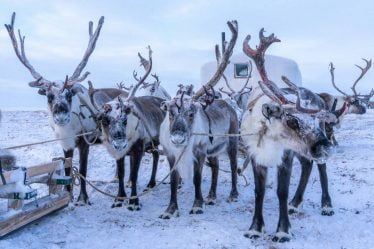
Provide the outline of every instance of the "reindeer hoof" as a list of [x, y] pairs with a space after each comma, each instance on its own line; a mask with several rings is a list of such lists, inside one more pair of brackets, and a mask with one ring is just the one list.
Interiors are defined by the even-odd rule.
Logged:
[[128, 210], [133, 211], [140, 211], [141, 209], [141, 205], [131, 204], [127, 207]]
[[75, 202], [75, 206], [82, 206], [91, 205], [91, 203], [88, 198], [89, 197], [85, 196], [79, 195], [77, 201]]
[[253, 230], [250, 230], [244, 233], [244, 237], [251, 239], [260, 239], [258, 238], [262, 237], [263, 233], [259, 231], [255, 230], [251, 229]]
[[330, 216], [334, 215], [334, 211], [332, 207], [323, 207], [321, 211], [321, 215], [326, 216]]
[[124, 205], [124, 201], [116, 201], [112, 204], [111, 208], [123, 207], [122, 206]]
[[233, 196], [231, 194], [227, 200], [228, 203], [234, 202], [238, 202], [238, 196]]
[[290, 203], [288, 206], [288, 213], [291, 214], [296, 214], [301, 213], [301, 211], [302, 203], [301, 203], [297, 206], [293, 204]]
[[207, 197], [205, 201], [205, 204], [208, 205], [215, 205], [216, 203], [216, 198], [214, 197]]
[[280, 242], [278, 243], [289, 242], [291, 239], [291, 234], [284, 232], [277, 232], [273, 238], [272, 239], [273, 242]]
[[203, 214], [203, 208], [201, 207], [193, 207], [190, 212], [190, 214]]
[[159, 216], [159, 218], [164, 219], [171, 219], [173, 217], [179, 217], [179, 211], [177, 210], [175, 210], [174, 213], [165, 212]]

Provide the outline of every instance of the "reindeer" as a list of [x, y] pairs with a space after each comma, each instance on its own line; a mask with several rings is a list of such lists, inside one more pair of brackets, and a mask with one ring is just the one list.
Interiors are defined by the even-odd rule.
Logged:
[[219, 99], [215, 99], [214, 93], [210, 94], [206, 89], [212, 89], [219, 80], [228, 63], [237, 39], [238, 31], [238, 26], [236, 21], [232, 21], [227, 23], [232, 33], [232, 37], [220, 60], [217, 70], [211, 79], [200, 89], [192, 96], [188, 96], [184, 91], [173, 99], [162, 104], [161, 108], [166, 111], [166, 116], [161, 125], [160, 141], [163, 147], [171, 169], [177, 166], [177, 170], [171, 171], [171, 196], [169, 205], [165, 212], [159, 217], [163, 219], [169, 219], [174, 216], [178, 216], [177, 189], [179, 174], [183, 177], [187, 177], [191, 175], [193, 170], [193, 180], [195, 187], [195, 199], [190, 214], [199, 214], [203, 213], [203, 198], [201, 190], [201, 171], [206, 158], [207, 158], [212, 169], [212, 181], [211, 186], [206, 203], [211, 205], [215, 204], [218, 173], [218, 156], [220, 152], [225, 151], [228, 153], [231, 167], [232, 183], [232, 187], [228, 201], [236, 201], [238, 197], [236, 172], [237, 168], [237, 146], [238, 142], [237, 137], [211, 137], [195, 135], [193, 133], [204, 133], [208, 134], [225, 133], [238, 134], [238, 121], [234, 110], [224, 101]]
[[[295, 154], [302, 167], [301, 177], [300, 178], [298, 187], [294, 196], [288, 207], [290, 214], [297, 213], [302, 203], [305, 190], [313, 165], [313, 161], [299, 154]], [[317, 107], [322, 110], [328, 111], [328, 105], [321, 96], [303, 87], [298, 87], [285, 76], [281, 79], [291, 88], [282, 88], [281, 90], [285, 93], [298, 94], [298, 90], [303, 96], [304, 104], [311, 106]], [[334, 214], [330, 195], [328, 189], [328, 179], [326, 169], [326, 163], [317, 163], [318, 167], [322, 191], [321, 202], [322, 215], [330, 216]], [[337, 125], [348, 111], [349, 102], [346, 102], [342, 105], [345, 106], [338, 111], [335, 111], [336, 107], [336, 100], [335, 105], [330, 111], [335, 113], [337, 118], [334, 122], [326, 122], [320, 125], [324, 128], [327, 138], [334, 144], [333, 128]]]
[[254, 90], [247, 108], [244, 114], [241, 126], [241, 133], [249, 136], [243, 136], [243, 140], [247, 147], [251, 160], [254, 175], [255, 187], [255, 210], [251, 226], [245, 234], [246, 237], [254, 239], [260, 237], [264, 230], [264, 221], [262, 211], [268, 167], [277, 167], [278, 177], [277, 193], [279, 201], [280, 215], [276, 233], [272, 241], [285, 242], [291, 239], [287, 200], [293, 157], [295, 152], [302, 156], [321, 164], [327, 160], [331, 150], [331, 144], [324, 133], [323, 123], [336, 121], [338, 114], [323, 110], [318, 106], [304, 106], [305, 92], [301, 89], [297, 88], [296, 94], [297, 98], [295, 103], [286, 98], [281, 90], [268, 78], [265, 67], [265, 52], [271, 44], [280, 40], [272, 34], [268, 37], [264, 36], [264, 28], [259, 31], [260, 43], [255, 50], [248, 45], [251, 38], [250, 34], [243, 40], [243, 50], [246, 55], [252, 58], [262, 79]]
[[[137, 182], [138, 172], [142, 157], [145, 151], [151, 151], [153, 156], [153, 166], [151, 179], [147, 186], [149, 188], [155, 187], [155, 180], [159, 154], [157, 148], [159, 141], [160, 125], [165, 116], [164, 112], [159, 108], [163, 99], [151, 96], [144, 96], [136, 97], [136, 92], [145, 81], [152, 69], [152, 52], [149, 46], [149, 60], [147, 60], [140, 55], [141, 63], [146, 70], [145, 75], [138, 79], [134, 70], [134, 77], [138, 83], [132, 88], [127, 96], [121, 95], [111, 101], [105, 103], [99, 115], [99, 119], [102, 127], [102, 140], [109, 153], [117, 160], [117, 164], [119, 183], [118, 197], [126, 197], [124, 186], [124, 158], [128, 153], [130, 156], [130, 163], [131, 197], [137, 196]], [[132, 211], [141, 209], [138, 198], [130, 199], [128, 209]], [[124, 200], [116, 199], [112, 207], [117, 207], [122, 206]]]
[[[152, 83], [143, 82], [137, 91], [135, 96], [139, 97], [142, 96], [152, 96], [160, 98], [164, 100], [170, 100], [171, 98], [170, 96], [164, 88], [160, 85], [161, 81], [159, 80], [159, 76], [155, 74], [151, 74], [151, 76], [156, 80]], [[121, 83], [117, 84], [118, 88], [129, 92], [129, 91], [135, 86], [131, 85], [127, 88], [123, 82], [119, 82]], [[149, 189], [155, 185], [155, 174], [154, 177], [150, 182], [148, 185]], [[129, 178], [126, 186], [131, 188], [131, 181]], [[153, 171], [156, 175], [157, 165], [156, 163], [156, 165], [152, 172], [152, 177], [153, 175]], [[115, 174], [118, 175], [118, 172]]]
[[[79, 172], [85, 177], [87, 173], [87, 163], [90, 143], [95, 139], [95, 134], [79, 137], [75, 136], [79, 134], [95, 130], [97, 126], [92, 113], [93, 107], [90, 101], [88, 90], [79, 83], [85, 80], [90, 73], [88, 72], [82, 73], [87, 64], [89, 58], [95, 48], [97, 40], [104, 22], [104, 17], [100, 17], [97, 28], [93, 32], [93, 23], [89, 21], [89, 39], [88, 46], [84, 54], [82, 59], [71, 76], [66, 78], [64, 82], [58, 81], [50, 81], [46, 79], [34, 69], [26, 56], [24, 44], [26, 36], [22, 36], [18, 30], [19, 44], [14, 32], [14, 25], [16, 13], [12, 13], [11, 23], [5, 25], [17, 57], [20, 61], [30, 72], [35, 81], [30, 82], [29, 86], [38, 89], [38, 93], [47, 97], [47, 102], [50, 125], [54, 132], [57, 138], [65, 138], [60, 143], [63, 149], [65, 158], [73, 157], [74, 148], [78, 148], [80, 157], [79, 168]], [[81, 178], [81, 187], [79, 196], [76, 205], [90, 204], [86, 189], [85, 181]], [[70, 169], [66, 169], [66, 174], [70, 175]]]
[[362, 95], [357, 92], [356, 88], [357, 84], [365, 75], [371, 67], [372, 63], [372, 60], [363, 59], [366, 65], [363, 67], [356, 65], [355, 66], [359, 68], [361, 72], [358, 78], [354, 82], [351, 88], [353, 94], [350, 95], [338, 88], [335, 82], [335, 78], [334, 74], [335, 68], [332, 61], [329, 66], [330, 68], [331, 82], [333, 86], [339, 93], [344, 96], [333, 96], [327, 93], [320, 93], [320, 95], [325, 101], [330, 109], [332, 108], [335, 99], [337, 99], [337, 104], [335, 105], [339, 108], [344, 104], [342, 103], [347, 102], [350, 104], [349, 109], [349, 113], [362, 114], [366, 113], [366, 109], [365, 105], [370, 98], [374, 95], [374, 89], [367, 95]]

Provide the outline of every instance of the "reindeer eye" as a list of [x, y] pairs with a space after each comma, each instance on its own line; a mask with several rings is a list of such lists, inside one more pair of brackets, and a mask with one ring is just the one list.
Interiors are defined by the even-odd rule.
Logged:
[[297, 119], [289, 119], [288, 121], [287, 119], [287, 124], [291, 129], [295, 130], [299, 130], [300, 126], [299, 127], [299, 123]]
[[189, 118], [193, 118], [194, 117], [194, 113], [192, 112], [191, 112], [188, 114]]

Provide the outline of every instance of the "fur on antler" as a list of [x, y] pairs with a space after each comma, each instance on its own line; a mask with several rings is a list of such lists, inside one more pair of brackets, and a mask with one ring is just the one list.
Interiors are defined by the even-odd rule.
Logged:
[[265, 67], [265, 53], [271, 44], [275, 42], [281, 42], [274, 34], [268, 36], [264, 36], [264, 28], [262, 28], [259, 33], [260, 43], [254, 50], [249, 46], [249, 42], [252, 36], [248, 35], [243, 42], [243, 52], [254, 61], [257, 69], [263, 81], [259, 81], [259, 84], [264, 93], [270, 98], [279, 104], [287, 104], [288, 100], [284, 97], [280, 90], [275, 83], [270, 80], [267, 75]]

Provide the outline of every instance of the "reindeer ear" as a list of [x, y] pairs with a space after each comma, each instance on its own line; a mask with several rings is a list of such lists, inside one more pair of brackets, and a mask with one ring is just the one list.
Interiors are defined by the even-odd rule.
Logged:
[[77, 94], [78, 92], [83, 93], [83, 90], [81, 86], [76, 84], [72, 86], [71, 91], [71, 92], [73, 96]]
[[161, 110], [165, 111], [165, 113], [168, 109], [168, 105], [167, 101], [163, 101], [160, 105]]

